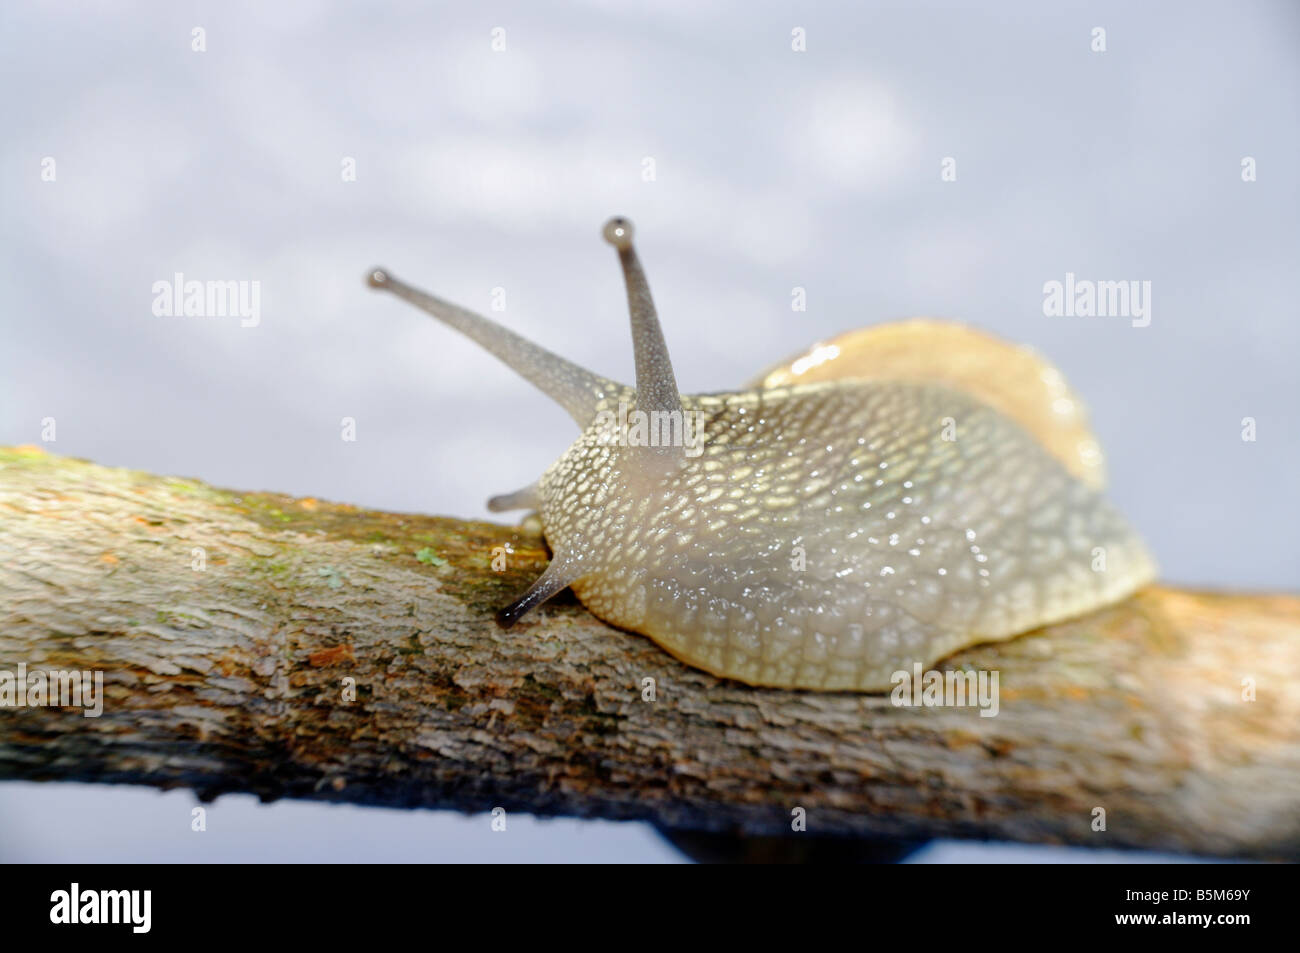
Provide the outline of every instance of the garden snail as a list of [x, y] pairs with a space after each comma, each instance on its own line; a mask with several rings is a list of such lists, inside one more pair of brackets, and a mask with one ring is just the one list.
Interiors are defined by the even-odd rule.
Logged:
[[1101, 494], [1101, 454], [1060, 374], [1029, 351], [953, 324], [910, 320], [845, 334], [769, 371], [747, 391], [681, 396], [628, 220], [607, 222], [603, 237], [616, 247], [627, 289], [635, 357], [635, 389], [600, 377], [484, 318], [374, 271], [368, 278], [476, 341], [565, 407], [583, 432], [532, 487], [488, 501], [491, 510], [538, 509], [553, 559], [533, 585], [497, 617], [505, 627], [567, 586], [601, 620], [646, 635], [682, 661], [717, 675], [756, 685], [827, 690], [886, 691], [894, 672], [932, 663], [970, 644], [1001, 640], [1123, 598], [1153, 578], [1154, 567], [1140, 539]]

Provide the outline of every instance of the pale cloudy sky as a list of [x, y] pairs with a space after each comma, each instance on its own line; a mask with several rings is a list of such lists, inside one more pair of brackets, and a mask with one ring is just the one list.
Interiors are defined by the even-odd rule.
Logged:
[[[0, 243], [0, 443], [39, 442], [42, 418], [57, 419], [56, 451], [125, 466], [403, 510], [483, 517], [485, 496], [529, 483], [575, 436], [567, 415], [470, 344], [362, 284], [375, 263], [467, 306], [488, 310], [493, 288], [506, 289], [505, 324], [599, 372], [630, 380], [633, 368], [620, 277], [598, 227], [614, 212], [632, 216], [682, 388], [698, 392], [737, 387], [770, 362], [838, 330], [919, 314], [957, 318], [1036, 347], [1058, 364], [1089, 404], [1112, 472], [1112, 496], [1147, 538], [1171, 582], [1291, 590], [1300, 582], [1295, 475], [1300, 469], [1300, 325], [1294, 281], [1300, 256], [1300, 16], [1294, 3], [829, 3], [653, 2], [37, 4], [15, 0], [0, 7]], [[174, 275], [261, 282], [261, 322], [154, 316], [152, 286]], [[1043, 283], [1065, 277], [1152, 282], [1152, 322], [1043, 316]], [[544, 823], [521, 856], [671, 857], [643, 827]], [[148, 842], [152, 794], [71, 789]], [[0, 844], [35, 811], [42, 793], [12, 786], [0, 801]], [[406, 818], [435, 844], [465, 846], [458, 817]], [[311, 836], [305, 806], [278, 805], [279, 829]], [[351, 811], [348, 829], [364, 833], [377, 812]], [[391, 856], [409, 856], [418, 838], [393, 837]], [[357, 419], [358, 441], [339, 440], [341, 417]], [[794, 286], [807, 288], [808, 311], [790, 310]], [[1256, 159], [1258, 181], [1242, 182], [1241, 160]], [[1258, 440], [1240, 440], [1245, 416], [1257, 420]], [[956, 159], [957, 181], [940, 180], [943, 158]], [[791, 51], [793, 28], [806, 30], [807, 52]], [[1106, 52], [1089, 49], [1096, 26], [1106, 29]], [[191, 50], [193, 28], [205, 29], [206, 52]], [[345, 156], [356, 160], [356, 182], [340, 176]], [[41, 181], [44, 158], [55, 159], [56, 181]]]

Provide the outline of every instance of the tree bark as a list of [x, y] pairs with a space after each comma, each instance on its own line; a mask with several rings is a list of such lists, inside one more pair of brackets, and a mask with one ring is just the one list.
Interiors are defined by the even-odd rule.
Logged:
[[[190, 786], [206, 799], [230, 792], [390, 806], [645, 819], [678, 831], [791, 836], [792, 819], [802, 807], [808, 834], [906, 841], [952, 837], [1166, 850], [1236, 857], [1300, 859], [1300, 598], [1281, 595], [1227, 595], [1151, 586], [1122, 604], [1003, 643], [964, 651], [934, 667], [998, 672], [1001, 710], [986, 718], [976, 708], [896, 707], [889, 696], [757, 689], [686, 668], [645, 638], [605, 626], [566, 594], [504, 632], [492, 614], [530, 583], [547, 561], [537, 529], [384, 512], [265, 493], [243, 493], [13, 448], [0, 450], [0, 669], [103, 671], [105, 702], [101, 718], [67, 707], [0, 708], [0, 778]], [[655, 700], [645, 700], [644, 679], [654, 679]]]

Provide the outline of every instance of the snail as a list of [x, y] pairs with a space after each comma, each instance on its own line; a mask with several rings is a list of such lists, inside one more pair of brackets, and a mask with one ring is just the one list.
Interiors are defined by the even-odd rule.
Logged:
[[482, 345], [567, 410], [583, 432], [533, 486], [488, 501], [490, 511], [537, 510], [553, 559], [531, 587], [497, 615], [504, 628], [567, 587], [602, 621], [645, 635], [687, 665], [753, 685], [817, 690], [888, 691], [894, 672], [927, 666], [973, 643], [998, 641], [1121, 600], [1154, 577], [1154, 563], [1127, 521], [1102, 497], [1102, 457], [1080, 404], [1054, 368], [1028, 350], [952, 323], [912, 320], [842, 334], [768, 370], [744, 391], [681, 396], [629, 221], [614, 217], [602, 232], [618, 253], [628, 298], [635, 360], [635, 388], [587, 371], [481, 316], [407, 285], [378, 268], [369, 274], [369, 285], [395, 294]]

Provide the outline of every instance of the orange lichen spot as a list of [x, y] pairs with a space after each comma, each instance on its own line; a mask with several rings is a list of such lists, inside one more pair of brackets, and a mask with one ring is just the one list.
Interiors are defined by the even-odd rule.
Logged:
[[307, 497], [299, 500], [298, 505], [304, 509], [311, 511], [317, 510], [318, 502], [315, 498]]
[[23, 456], [47, 456], [46, 451], [40, 446], [30, 444], [16, 445], [12, 449], [12, 453]]
[[355, 658], [350, 643], [321, 650], [311, 653], [308, 658], [309, 663], [315, 667], [327, 667], [340, 664], [344, 662], [354, 662]]
[[111, 553], [105, 552], [99, 558], [100, 561], [108, 565], [116, 565], [119, 563], [119, 559]]
[[961, 730], [955, 730], [948, 733], [947, 738], [947, 744], [950, 749], [954, 750], [981, 743], [981, 738], [973, 733]]

